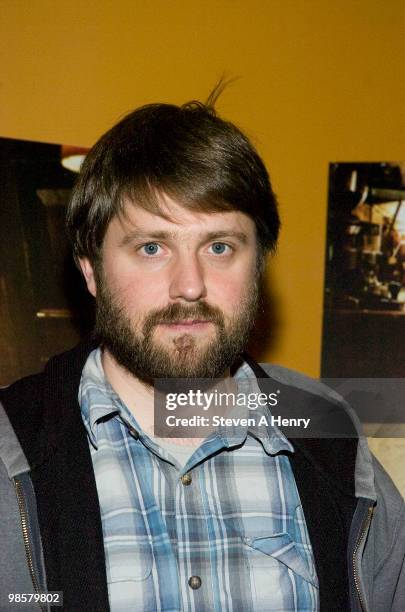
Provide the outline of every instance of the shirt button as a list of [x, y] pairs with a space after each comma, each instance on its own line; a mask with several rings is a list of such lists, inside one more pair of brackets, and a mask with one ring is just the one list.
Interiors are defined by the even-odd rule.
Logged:
[[[181, 481], [183, 485], [187, 486], [191, 484], [192, 480], [192, 478], [190, 474], [188, 472], [181, 477]], [[196, 588], [198, 588], [197, 586]], [[191, 578], [190, 579], [191, 581]]]
[[198, 576], [191, 576], [188, 581], [188, 583], [191, 588], [195, 590], [199, 588], [201, 588], [200, 587], [202, 583], [201, 578]]

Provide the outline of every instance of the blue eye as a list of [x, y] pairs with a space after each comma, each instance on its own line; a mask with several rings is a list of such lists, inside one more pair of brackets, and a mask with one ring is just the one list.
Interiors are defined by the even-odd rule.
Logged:
[[143, 253], [147, 255], [156, 255], [158, 251], [159, 247], [159, 245], [155, 243], [149, 243], [142, 246]]
[[229, 246], [225, 244], [220, 242], [216, 242], [211, 245], [212, 251], [214, 254], [221, 255], [225, 253], [227, 248], [228, 250], [229, 248]]

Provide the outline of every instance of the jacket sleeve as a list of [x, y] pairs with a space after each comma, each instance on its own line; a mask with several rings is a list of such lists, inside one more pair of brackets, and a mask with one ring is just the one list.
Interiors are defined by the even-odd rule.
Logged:
[[0, 612], [5, 612], [9, 610], [23, 610], [27, 612], [38, 612], [40, 608], [37, 604], [32, 603], [10, 605], [9, 594], [33, 593], [34, 589], [27, 563], [21, 525], [20, 514], [15, 490], [12, 479], [14, 475], [28, 472], [28, 465], [24, 455], [1, 403], [0, 404], [0, 552]]
[[373, 458], [377, 499], [368, 537], [363, 556], [363, 564], [364, 578], [369, 590], [368, 597], [370, 612], [405, 612], [405, 505], [402, 497], [388, 475], [377, 460]]
[[405, 563], [403, 559], [401, 570], [398, 577], [398, 581], [394, 596], [393, 604], [392, 609], [393, 612], [403, 612], [405, 608]]

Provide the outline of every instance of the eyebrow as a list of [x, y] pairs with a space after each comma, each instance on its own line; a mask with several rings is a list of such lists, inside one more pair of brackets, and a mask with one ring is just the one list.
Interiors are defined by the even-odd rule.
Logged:
[[[126, 246], [134, 241], [141, 240], [155, 240], [176, 239], [178, 236], [178, 232], [163, 231], [165, 230], [146, 232], [139, 230], [134, 230], [125, 235], [120, 242], [120, 246]], [[248, 237], [245, 233], [232, 230], [222, 230], [220, 231], [212, 231], [200, 234], [201, 238], [206, 241], [217, 240], [227, 238], [233, 238], [245, 245], [248, 241]]]

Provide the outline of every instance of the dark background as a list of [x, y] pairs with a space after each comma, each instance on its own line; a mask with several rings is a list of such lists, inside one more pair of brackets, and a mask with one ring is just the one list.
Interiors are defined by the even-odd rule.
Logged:
[[5, 385], [22, 376], [39, 371], [50, 356], [74, 345], [82, 335], [86, 334], [92, 327], [93, 305], [71, 256], [64, 221], [66, 204], [76, 177], [75, 173], [63, 168], [61, 164], [62, 146], [1, 138], [0, 144], [0, 385]]

